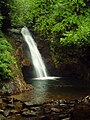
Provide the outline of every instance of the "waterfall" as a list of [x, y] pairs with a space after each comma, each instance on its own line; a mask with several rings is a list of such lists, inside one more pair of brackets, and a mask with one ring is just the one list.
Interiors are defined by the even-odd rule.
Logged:
[[36, 42], [35, 42], [30, 33], [27, 27], [23, 27], [21, 31], [22, 34], [29, 48], [29, 49], [31, 56], [32, 61], [36, 75], [37, 78], [45, 78], [43, 77], [47, 78], [48, 77], [45, 65], [42, 59], [40, 52], [38, 50]]

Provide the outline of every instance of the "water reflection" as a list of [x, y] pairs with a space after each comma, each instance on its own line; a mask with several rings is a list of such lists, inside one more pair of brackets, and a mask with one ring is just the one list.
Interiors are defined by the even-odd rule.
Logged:
[[45, 98], [47, 98], [48, 87], [47, 83], [48, 85], [48, 81], [47, 80], [41, 81], [42, 80], [38, 81], [40, 80], [35, 80], [32, 82], [32, 86], [33, 85], [35, 89], [32, 95], [32, 97], [33, 97], [35, 102], [38, 103], [40, 100], [40, 102], [44, 102], [45, 100]]
[[17, 98], [25, 101], [29, 101], [28, 100], [32, 102], [30, 103], [42, 103], [49, 100], [66, 99], [73, 99], [77, 98], [84, 97], [90, 94], [90, 83], [85, 81], [76, 80], [76, 79], [65, 78], [61, 78], [57, 80], [30, 80], [29, 83], [33, 85], [32, 86], [35, 88], [31, 91], [25, 92], [21, 94], [15, 96], [13, 97], [17, 97]]

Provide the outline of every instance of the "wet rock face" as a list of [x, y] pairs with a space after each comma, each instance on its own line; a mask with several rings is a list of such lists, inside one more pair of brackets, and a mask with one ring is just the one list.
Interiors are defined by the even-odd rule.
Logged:
[[90, 52], [90, 46], [86, 46], [78, 47], [80, 46], [75, 46], [71, 45], [73, 46], [67, 46], [63, 47], [65, 46], [60, 46], [60, 50], [59, 48], [57, 52], [56, 50], [56, 55], [57, 61], [56, 61], [58, 73], [62, 75], [63, 76], [76, 76], [74, 77], [78, 78], [82, 80], [86, 80], [89, 81], [90, 79], [90, 55], [89, 50]]
[[[32, 77], [31, 72], [32, 74], [32, 65], [31, 61], [30, 54], [28, 47], [25, 41], [24, 40], [23, 36], [21, 34], [21, 29], [17, 30], [18, 29], [15, 30], [15, 29], [12, 31], [13, 30], [9, 31], [9, 35], [11, 36], [13, 40], [13, 44], [12, 45], [14, 46], [15, 50], [15, 52], [17, 59], [18, 66], [22, 69], [22, 74], [23, 72], [24, 81], [25, 79], [27, 83], [28, 80], [26, 79]], [[18, 33], [14, 31], [19, 31]]]
[[[77, 100], [66, 100], [48, 101], [44, 103], [40, 104], [32, 104], [31, 101], [25, 101], [25, 102], [14, 98], [8, 97], [6, 97], [0, 98], [0, 120], [30, 120], [28, 119], [33, 120], [85, 120], [90, 119], [90, 99], [89, 95], [88, 97], [86, 96], [85, 98]], [[63, 103], [60, 102], [62, 101]], [[87, 102], [86, 100], [87, 98]]]
[[22, 55], [22, 47], [18, 47], [16, 51], [16, 55], [18, 56]]
[[20, 71], [16, 73], [15, 77], [11, 80], [5, 83], [4, 84], [5, 88], [2, 89], [0, 93], [0, 95], [4, 96], [5, 94], [6, 96], [15, 94], [20, 93], [27, 91], [33, 90], [32, 89], [32, 85], [30, 85], [26, 84], [26, 83], [23, 78], [22, 74], [20, 72]]
[[25, 66], [30, 66], [30, 62], [29, 62], [28, 58], [24, 58], [22, 62], [22, 65]]

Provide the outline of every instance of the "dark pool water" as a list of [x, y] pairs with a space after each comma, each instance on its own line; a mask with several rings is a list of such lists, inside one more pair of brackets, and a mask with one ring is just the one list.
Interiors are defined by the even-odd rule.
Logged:
[[25, 92], [21, 94], [20, 94], [13, 96], [16, 97], [22, 100], [26, 101], [28, 100], [32, 102], [33, 103], [42, 103], [46, 101], [52, 100], [63, 99], [72, 99], [86, 97], [84, 96], [90, 95], [90, 83], [85, 81], [74, 79], [76, 78], [65, 77], [67, 78], [63, 77], [65, 78], [62, 78], [54, 80], [31, 80], [30, 78], [29, 83], [30, 85], [31, 83], [34, 88], [33, 90], [26, 92]]

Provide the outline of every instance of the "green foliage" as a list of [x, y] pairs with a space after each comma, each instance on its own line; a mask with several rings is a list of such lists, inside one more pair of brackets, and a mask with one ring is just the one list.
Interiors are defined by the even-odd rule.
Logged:
[[12, 78], [13, 76], [13, 72], [11, 68], [12, 63], [14, 65], [16, 65], [16, 61], [13, 55], [11, 54], [13, 50], [11, 46], [7, 41], [5, 38], [0, 38], [0, 80], [8, 80]]
[[17, 0], [12, 0], [8, 3], [10, 4], [6, 4], [9, 6], [10, 10], [9, 14], [10, 16], [12, 26], [23, 27], [21, 26], [27, 25], [31, 23], [32, 23], [33, 15], [31, 14], [32, 12], [32, 10], [34, 6], [33, 7], [34, 1], [34, 0], [29, 1], [31, 0], [19, 0], [21, 1]]
[[9, 2], [10, 11], [9, 15], [10, 13], [11, 22], [12, 26], [18, 26], [23, 27], [24, 25], [35, 28], [33, 29], [42, 36], [47, 37], [48, 39], [51, 43], [50, 45], [52, 53], [52, 58], [53, 56], [54, 61], [58, 63], [58, 61], [60, 58], [60, 50], [61, 46], [76, 46], [80, 47], [84, 45], [90, 45], [90, 1], [88, 0], [24, 0], [26, 1], [22, 0], [20, 1], [18, 0], [13, 0]]
[[[5, 20], [8, 21], [6, 20], [7, 18], [8, 11], [5, 10], [8, 10], [3, 8], [8, 8], [8, 4], [5, 4], [8, 2], [5, 0], [1, 0], [0, 3], [0, 85], [3, 86], [3, 82], [6, 82], [6, 80], [10, 80], [15, 77], [16, 73], [15, 73], [16, 71], [14, 70], [18, 70], [16, 60], [13, 54], [14, 54], [14, 53], [13, 49], [11, 45], [7, 40], [6, 38], [5, 40], [5, 38], [2, 31], [3, 27], [2, 24], [5, 24], [6, 22], [4, 23]], [[9, 3], [9, 0], [8, 1]], [[4, 21], [3, 20], [4, 18]]]
[[42, 34], [44, 34], [44, 36], [49, 35], [49, 37], [51, 33], [51, 41], [53, 37], [53, 41], [54, 40], [58, 39], [62, 45], [70, 45], [72, 44], [81, 45], [90, 43], [89, 41], [90, 35], [90, 16], [90, 8], [88, 8], [87, 3], [86, 1], [86, 4], [83, 0], [79, 0], [77, 3], [77, 0], [67, 1], [61, 0], [49, 1], [47, 4], [46, 0], [43, 0], [43, 2], [41, 1], [39, 1], [38, 6], [42, 5], [40, 6], [42, 7], [38, 8], [39, 10], [38, 15], [36, 17], [35, 30], [39, 31]]
[[[7, 39], [3, 38], [3, 34], [1, 30], [3, 17], [2, 16], [0, 13], [0, 81], [3, 80], [10, 79], [13, 75], [11, 70], [10, 69], [10, 65], [12, 61], [11, 59], [12, 59], [11, 53], [12, 49], [10, 45], [6, 40]], [[0, 7], [1, 9], [1, 5], [0, 3]]]
[[23, 26], [25, 25], [34, 27], [34, 29], [42, 35], [49, 37], [49, 38], [52, 43], [52, 39], [54, 40], [58, 39], [61, 45], [70, 45], [72, 44], [81, 45], [90, 43], [89, 41], [90, 35], [90, 18], [89, 20], [90, 14], [90, 8], [88, 4], [89, 1], [87, 0], [86, 1], [82, 0], [77, 1], [77, 0], [38, 0], [25, 0], [27, 1], [22, 0], [20, 1], [16, 0], [12, 0], [9, 4], [11, 10], [9, 14], [10, 14], [12, 26]]

